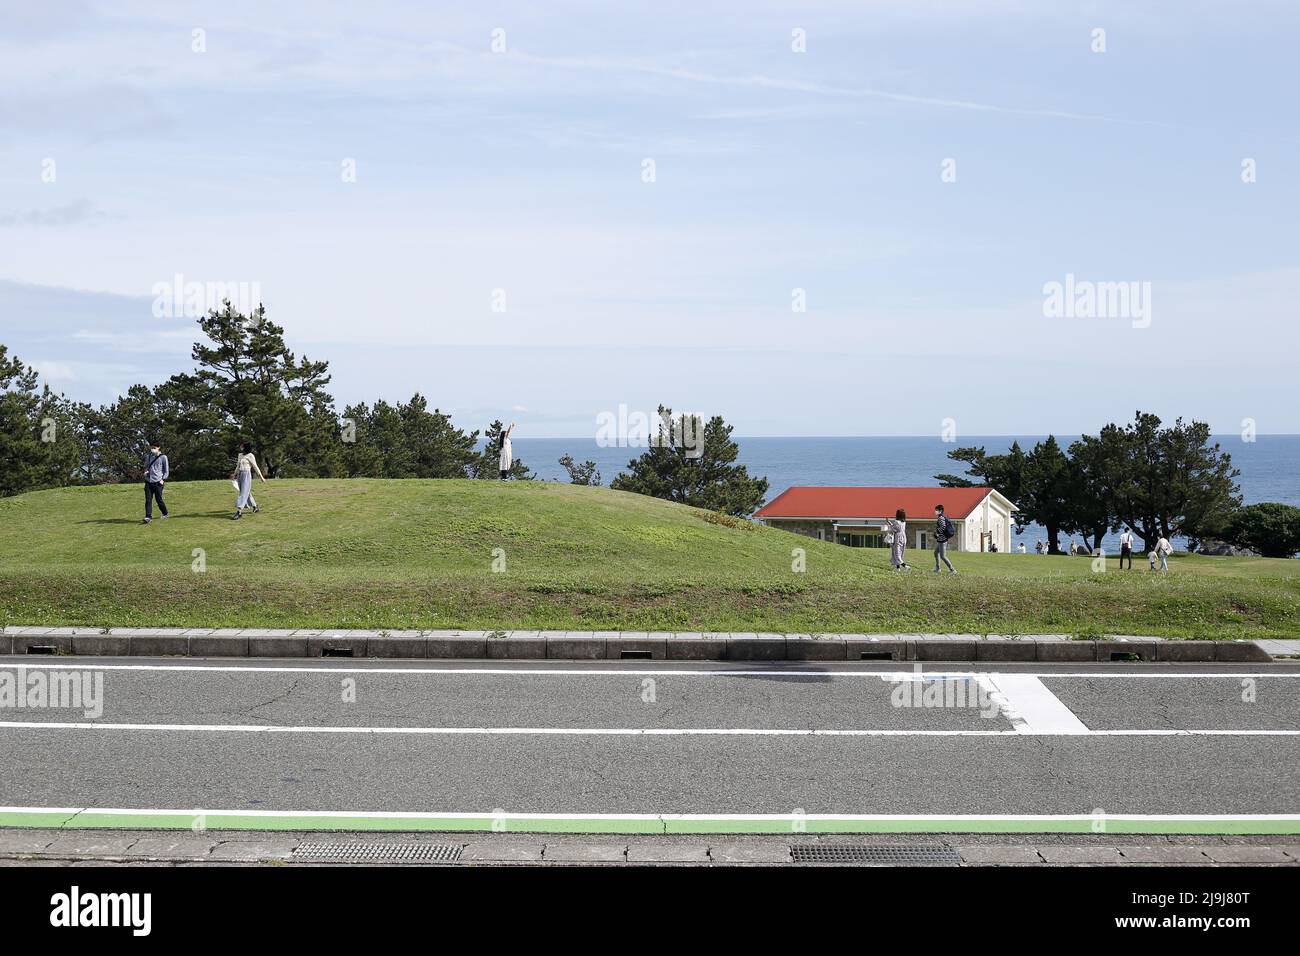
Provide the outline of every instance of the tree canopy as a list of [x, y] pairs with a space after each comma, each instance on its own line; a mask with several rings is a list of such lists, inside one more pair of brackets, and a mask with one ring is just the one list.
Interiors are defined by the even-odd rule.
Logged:
[[628, 462], [628, 472], [620, 472], [611, 483], [611, 488], [657, 497], [696, 507], [742, 517], [752, 514], [762, 503], [768, 488], [768, 480], [749, 476], [746, 466], [735, 464], [740, 450], [731, 437], [733, 428], [717, 415], [701, 426], [700, 417], [682, 415], [674, 419], [670, 408], [661, 405], [658, 410], [661, 420], [657, 436], [640, 456]]
[[[948, 454], [951, 459], [967, 463], [967, 473], [979, 482], [997, 487], [1020, 507], [1020, 518], [1043, 525], [1048, 530], [1050, 551], [1059, 551], [1059, 533], [1081, 534], [1098, 547], [1106, 532], [1126, 525], [1141, 537], [1149, 551], [1160, 537], [1187, 535], [1198, 537], [1221, 534], [1241, 502], [1231, 457], [1212, 441], [1209, 426], [1200, 422], [1184, 423], [1181, 418], [1166, 427], [1156, 415], [1139, 411], [1128, 425], [1108, 424], [1095, 436], [1084, 435], [1064, 453], [1052, 435], [1024, 456], [1016, 443], [1006, 455], [988, 455], [984, 448], [958, 448]], [[935, 477], [947, 486], [972, 485], [975, 481], [959, 475], [940, 475]]]

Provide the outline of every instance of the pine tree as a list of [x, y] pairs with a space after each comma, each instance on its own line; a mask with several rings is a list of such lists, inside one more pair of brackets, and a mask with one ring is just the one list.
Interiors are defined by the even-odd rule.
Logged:
[[231, 458], [239, 441], [251, 441], [267, 477], [329, 474], [342, 470], [339, 431], [330, 394], [324, 389], [330, 380], [327, 362], [296, 358], [284, 342], [283, 329], [266, 319], [262, 305], [247, 317], [236, 311], [227, 300], [222, 311], [214, 310], [197, 321], [208, 342], [197, 342], [191, 353], [199, 368], [196, 373], [175, 378], [203, 394], [211, 408], [220, 412], [222, 438]]
[[628, 462], [629, 472], [617, 474], [610, 488], [657, 497], [696, 507], [742, 517], [752, 514], [762, 503], [768, 488], [767, 479], [750, 477], [745, 466], [735, 464], [740, 449], [730, 436], [733, 429], [718, 415], [703, 425], [699, 417], [682, 415], [673, 420], [671, 409], [659, 406], [661, 423], [656, 440], [640, 457]]
[[587, 460], [580, 464], [576, 463], [572, 455], [566, 454], [558, 460], [569, 476], [571, 484], [587, 486], [599, 486], [601, 482], [601, 475], [595, 462], [591, 460]]
[[0, 495], [8, 496], [32, 490], [67, 485], [77, 479], [78, 454], [74, 421], [65, 399], [40, 386], [38, 373], [15, 357], [10, 357], [5, 346], [0, 344], [0, 463]]
[[1042, 525], [1047, 530], [1050, 553], [1060, 553], [1059, 537], [1061, 529], [1071, 521], [1071, 477], [1069, 460], [1053, 436], [1049, 435], [1046, 440], [1035, 445], [1025, 460], [1024, 483], [1018, 504], [1025, 518]]
[[416, 476], [423, 478], [463, 478], [477, 457], [477, 432], [466, 432], [452, 425], [450, 416], [436, 408], [428, 412], [426, 399], [417, 392], [409, 402], [399, 407], [398, 411]]

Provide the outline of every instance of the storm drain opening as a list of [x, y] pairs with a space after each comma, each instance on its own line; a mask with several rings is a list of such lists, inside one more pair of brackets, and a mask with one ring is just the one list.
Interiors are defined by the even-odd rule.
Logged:
[[352, 658], [354, 655], [352, 647], [342, 647], [338, 648], [330, 647], [322, 647], [321, 654], [322, 657], [337, 657]]
[[56, 653], [56, 647], [53, 645], [29, 645], [26, 650], [26, 654], [35, 654], [52, 655]]
[[621, 659], [652, 659], [652, 652], [648, 650], [622, 650], [620, 653]]
[[929, 846], [849, 845], [803, 844], [792, 846], [792, 861], [797, 864], [851, 863], [885, 865], [958, 865], [962, 861], [957, 851], [949, 847]]
[[1138, 654], [1130, 652], [1111, 652], [1110, 657], [1110, 661], [1141, 661], [1142, 659]]
[[458, 862], [464, 846], [426, 843], [377, 843], [355, 842], [332, 843], [318, 842], [304, 842], [293, 851], [292, 858], [293, 862], [340, 863], [429, 863]]
[[883, 651], [881, 652], [860, 652], [860, 660], [893, 660], [893, 655], [891, 652]]

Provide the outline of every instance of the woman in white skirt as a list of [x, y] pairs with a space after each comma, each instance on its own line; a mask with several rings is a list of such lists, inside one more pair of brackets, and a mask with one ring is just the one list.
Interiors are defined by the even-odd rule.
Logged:
[[244, 508], [249, 506], [251, 501], [254, 512], [259, 510], [256, 503], [252, 501], [251, 485], [252, 475], [255, 470], [260, 479], [265, 483], [265, 479], [252, 452], [252, 446], [250, 442], [242, 442], [240, 453], [237, 458], [236, 468], [230, 479], [236, 483], [238, 490], [234, 519], [241, 519]]
[[906, 517], [905, 510], [900, 508], [896, 512], [895, 519], [887, 519], [885, 523], [887, 534], [890, 538], [891, 552], [891, 563], [895, 570], [911, 570], [904, 560], [906, 541]]
[[502, 436], [499, 463], [500, 479], [506, 480], [513, 464], [511, 440], [511, 435], [515, 426], [513, 421]]

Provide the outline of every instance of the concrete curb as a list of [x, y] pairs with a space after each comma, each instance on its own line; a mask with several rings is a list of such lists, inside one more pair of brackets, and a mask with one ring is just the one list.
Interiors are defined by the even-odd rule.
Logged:
[[[404, 864], [417, 866], [500, 865], [587, 865], [838, 866], [839, 862], [794, 862], [793, 853], [799, 849], [840, 847], [843, 840], [812, 835], [687, 834], [674, 836], [607, 833], [546, 834], [522, 832], [498, 833], [455, 831], [375, 831], [231, 830], [213, 831], [77, 828], [0, 830], [0, 860], [30, 864], [41, 861], [150, 865], [269, 863], [316, 866], [319, 861], [297, 859], [297, 851], [305, 844], [393, 846], [411, 848], [432, 843], [461, 849], [458, 860]], [[1116, 840], [1100, 837], [1083, 842], [1066, 842], [1041, 834], [1014, 835], [988, 842], [975, 835], [927, 834], [892, 836], [886, 845], [951, 851], [957, 859], [920, 865], [1005, 866], [1205, 866], [1300, 866], [1300, 844], [1286, 840], [1239, 842], [1198, 838], [1176, 843], [1161, 839]], [[351, 865], [394, 865], [390, 862], [361, 860]]]
[[1274, 659], [1257, 641], [1168, 640], [1141, 635], [1118, 635], [1097, 639], [1073, 639], [1067, 635], [884, 634], [788, 634], [739, 632], [514, 631], [286, 629], [68, 628], [9, 626], [0, 630], [0, 655], [39, 656], [143, 656], [305, 658], [326, 657], [423, 659], [528, 660], [860, 661], [975, 662], [1076, 662], [1267, 663]]

